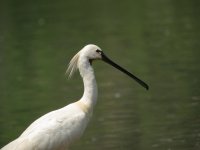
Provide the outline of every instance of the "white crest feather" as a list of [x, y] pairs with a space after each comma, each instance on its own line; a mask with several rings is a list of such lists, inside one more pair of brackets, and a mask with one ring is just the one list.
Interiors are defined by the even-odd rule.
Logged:
[[80, 52], [78, 52], [71, 60], [68, 66], [68, 68], [66, 72], [69, 76], [69, 78], [71, 78], [76, 70], [78, 69], [78, 63]]

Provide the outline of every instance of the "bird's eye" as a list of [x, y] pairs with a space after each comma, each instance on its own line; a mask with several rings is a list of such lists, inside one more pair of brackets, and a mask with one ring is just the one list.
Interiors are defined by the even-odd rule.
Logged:
[[96, 52], [100, 54], [101, 54], [101, 50], [97, 49]]

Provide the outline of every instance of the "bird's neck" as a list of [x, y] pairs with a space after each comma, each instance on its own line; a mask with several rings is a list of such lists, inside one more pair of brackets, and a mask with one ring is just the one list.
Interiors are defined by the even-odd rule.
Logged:
[[92, 107], [96, 104], [98, 92], [97, 87], [96, 81], [93, 69], [88, 59], [81, 59], [79, 65], [79, 70], [81, 75], [83, 79], [84, 87], [84, 91], [83, 95], [81, 99], [81, 101], [87, 105]]

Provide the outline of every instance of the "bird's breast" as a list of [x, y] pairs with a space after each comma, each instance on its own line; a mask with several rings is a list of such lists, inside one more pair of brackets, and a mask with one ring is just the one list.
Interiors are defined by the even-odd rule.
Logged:
[[86, 114], [91, 114], [92, 112], [92, 108], [88, 105], [82, 102], [82, 101], [79, 101], [75, 102], [75, 105]]

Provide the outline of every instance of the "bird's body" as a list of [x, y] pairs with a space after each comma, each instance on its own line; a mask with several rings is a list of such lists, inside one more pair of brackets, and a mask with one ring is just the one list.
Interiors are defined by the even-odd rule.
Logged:
[[[91, 117], [93, 112], [93, 108], [96, 104], [98, 92], [94, 72], [91, 64], [93, 60], [98, 59], [105, 59], [104, 61], [108, 62], [115, 67], [126, 73], [122, 68], [112, 62], [106, 57], [98, 46], [90, 44], [86, 46], [74, 56], [69, 65], [68, 72], [72, 75], [74, 71], [78, 68], [81, 76], [82, 76], [84, 85], [84, 91], [83, 95], [81, 99], [62, 108], [48, 113], [41, 117], [35, 121], [15, 140], [5, 146], [0, 150], [67, 150], [70, 145], [77, 139], [82, 135]], [[142, 85], [146, 83], [144, 83], [134, 76], [134, 79]], [[127, 75], [131, 76], [130, 74]]]
[[51, 112], [45, 115], [38, 119], [34, 122], [24, 131], [20, 137], [3, 148], [3, 150], [66, 150], [71, 143], [72, 142], [80, 137], [85, 129], [87, 125], [90, 118], [92, 112], [80, 101], [78, 101], [60, 109]]

